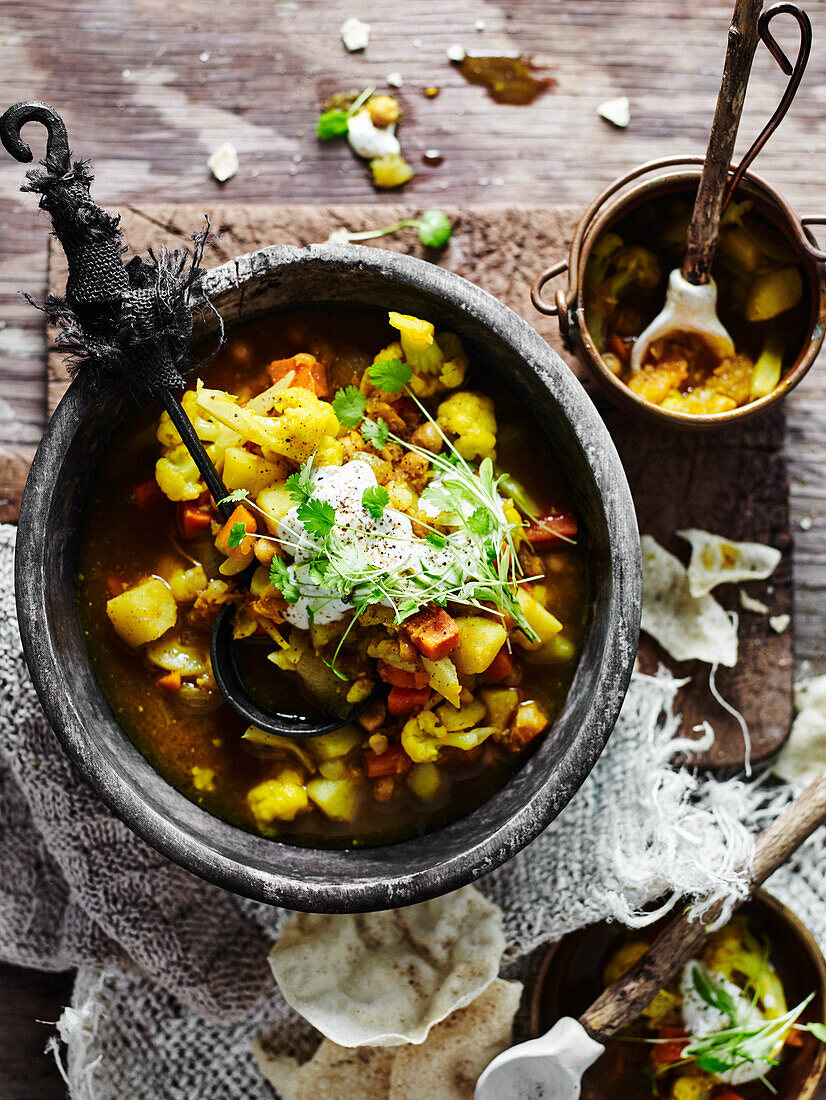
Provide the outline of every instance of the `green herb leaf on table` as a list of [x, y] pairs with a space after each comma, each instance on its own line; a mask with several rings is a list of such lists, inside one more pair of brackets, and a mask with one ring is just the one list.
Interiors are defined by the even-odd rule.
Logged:
[[410, 380], [412, 376], [412, 369], [400, 359], [377, 360], [368, 370], [368, 376], [377, 388], [389, 393], [398, 393]]
[[443, 247], [451, 237], [452, 231], [452, 226], [448, 217], [441, 210], [429, 209], [424, 212], [418, 224], [418, 234], [421, 241], [428, 248], [437, 249]]
[[324, 540], [330, 533], [336, 522], [336, 515], [333, 506], [328, 502], [314, 498], [310, 498], [298, 506], [297, 515], [308, 534]]
[[323, 112], [319, 117], [317, 124], [317, 137], [322, 140], [330, 140], [346, 136], [348, 132], [348, 112], [334, 109]]
[[234, 490], [217, 502], [220, 505], [226, 503], [234, 503], [246, 499], [249, 495], [248, 489], [240, 488]]
[[244, 522], [237, 522], [231, 527], [227, 540], [227, 547], [231, 550], [239, 547], [248, 533]]
[[292, 500], [297, 504], [303, 504], [312, 496], [314, 488], [311, 476], [312, 458], [302, 465], [300, 469], [286, 479], [285, 487]]
[[376, 485], [365, 490], [362, 496], [362, 505], [374, 519], [379, 519], [383, 514], [385, 509], [389, 503], [389, 495], [387, 489], [382, 486]]
[[300, 589], [291, 576], [287, 565], [281, 557], [275, 556], [271, 562], [269, 577], [271, 584], [280, 591], [289, 605], [296, 603], [300, 596]]
[[377, 449], [380, 450], [387, 444], [389, 436], [389, 429], [387, 423], [380, 417], [376, 422], [365, 418], [360, 427], [360, 432], [363, 438]]
[[355, 428], [363, 418], [366, 406], [366, 399], [359, 389], [352, 384], [342, 390], [338, 390], [331, 402], [334, 411], [338, 419], [343, 426], [349, 428]]

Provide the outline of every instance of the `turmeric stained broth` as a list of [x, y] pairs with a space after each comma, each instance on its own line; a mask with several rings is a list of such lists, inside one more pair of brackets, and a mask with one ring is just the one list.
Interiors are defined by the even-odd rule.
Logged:
[[[95, 674], [121, 725], [147, 759], [176, 788], [210, 812], [251, 831], [300, 844], [337, 847], [388, 843], [425, 832], [470, 812], [499, 789], [540, 740], [561, 708], [575, 671], [588, 605], [585, 551], [569, 498], [554, 456], [527, 410], [474, 360], [468, 364], [458, 340], [417, 319], [401, 318], [393, 329], [379, 311], [330, 306], [287, 311], [236, 326], [221, 352], [199, 373], [206, 388], [184, 402], [216, 446], [217, 423], [203, 411], [242, 408], [286, 370], [284, 401], [263, 425], [277, 428], [290, 402], [304, 401], [298, 412], [302, 433], [320, 416], [336, 426], [337, 392], [352, 385], [366, 392], [366, 417], [357, 431], [342, 425], [318, 447], [313, 460], [279, 455], [246, 439], [235, 446], [232, 459], [215, 453], [230, 488], [230, 462], [259, 480], [241, 502], [258, 534], [218, 537], [221, 523], [208, 501], [183, 489], [182, 461], [157, 408], [129, 416], [118, 428], [92, 484], [80, 536], [78, 582], [81, 617]], [[300, 631], [288, 597], [300, 563], [289, 542], [277, 544], [275, 513], [260, 510], [283, 497], [279, 518], [291, 504], [283, 478], [303, 470], [319, 505], [327, 469], [356, 470], [375, 483], [377, 523], [406, 514], [419, 542], [431, 531], [434, 546], [464, 537], [419, 510], [439, 471], [398, 443], [372, 447], [359, 433], [370, 418], [381, 425], [387, 416], [403, 440], [427, 440], [437, 429], [464, 451], [476, 471], [487, 445], [513, 496], [533, 503], [532, 546], [516, 535], [520, 588], [513, 615], [539, 627], [534, 641], [487, 601], [468, 607], [447, 599], [443, 609], [423, 598], [399, 627], [390, 608], [370, 605], [341, 640], [354, 614]], [[248, 687], [263, 704], [292, 713], [321, 713], [324, 708], [307, 690], [308, 677], [329, 701], [333, 684], [340, 705], [351, 706], [378, 684], [380, 701], [360, 721], [324, 738], [275, 744], [253, 736], [215, 690], [208, 659], [212, 621], [224, 599], [236, 601], [237, 657]], [[409, 384], [420, 391], [424, 414], [410, 397], [375, 390], [363, 376], [381, 359], [416, 364]], [[442, 378], [420, 374], [405, 325], [415, 320], [415, 339], [430, 333], [429, 355], [440, 349]], [[459, 680], [438, 694], [427, 658], [441, 643], [454, 656], [435, 658]], [[236, 592], [232, 572], [248, 562], [259, 565], [251, 594]], [[520, 522], [513, 503], [500, 486], [493, 509]], [[470, 669], [492, 634], [495, 647], [478, 673]], [[279, 590], [267, 576], [272, 557], [282, 570]], [[495, 409], [495, 440], [478, 434]], [[261, 491], [261, 470], [275, 480]], [[309, 390], [293, 388], [298, 371]], [[168, 463], [156, 481], [156, 464], [163, 457]], [[388, 490], [387, 517], [382, 511], [382, 490]]]

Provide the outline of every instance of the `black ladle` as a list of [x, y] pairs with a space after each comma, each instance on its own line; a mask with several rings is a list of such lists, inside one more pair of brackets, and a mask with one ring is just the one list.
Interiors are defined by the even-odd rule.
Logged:
[[[61, 117], [48, 104], [34, 101], [15, 104], [0, 117], [0, 142], [15, 159], [26, 164], [34, 159], [29, 145], [21, 139], [21, 129], [27, 122], [40, 122], [48, 132], [44, 175], [51, 181], [47, 186], [30, 183], [22, 189], [41, 191], [41, 206], [51, 214], [56, 234], [66, 252], [69, 268], [65, 301], [81, 327], [73, 332], [74, 343], [84, 342], [87, 358], [93, 357], [96, 340], [110, 338], [115, 326], [123, 326], [124, 315], [137, 317], [148, 326], [157, 326], [158, 289], [133, 282], [122, 260], [123, 248], [117, 222], [93, 203], [89, 195], [90, 177], [72, 164], [66, 127]], [[228, 603], [220, 610], [211, 640], [211, 664], [218, 688], [231, 707], [247, 721], [269, 733], [292, 738], [314, 737], [339, 729], [360, 715], [372, 701], [373, 695], [351, 709], [347, 716], [313, 717], [264, 709], [248, 692], [236, 664], [233, 640], [234, 606]], [[138, 375], [122, 379], [135, 389], [137, 382], [160, 399], [193, 459], [222, 518], [226, 521], [233, 511], [226, 488], [168, 379], [180, 386], [180, 373], [165, 340], [159, 335], [156, 355], [147, 356], [146, 330], [128, 358], [130, 370]], [[191, 309], [188, 304], [185, 325], [191, 332]], [[243, 584], [252, 575], [252, 566], [239, 577]]]

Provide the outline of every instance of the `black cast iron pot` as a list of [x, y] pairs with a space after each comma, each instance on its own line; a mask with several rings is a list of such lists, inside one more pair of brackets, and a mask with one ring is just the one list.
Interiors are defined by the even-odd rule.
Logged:
[[356, 246], [320, 246], [301, 249], [278, 245], [243, 256], [209, 273], [206, 289], [227, 323], [290, 305], [332, 302], [374, 306], [422, 316], [460, 335], [472, 356], [503, 376], [532, 409], [540, 427], [550, 439], [572, 490], [590, 548], [591, 588], [590, 618], [576, 676], [564, 709], [538, 749], [506, 786], [468, 816], [424, 837], [382, 847], [341, 851], [297, 847], [254, 835], [211, 816], [174, 789], [145, 760], [119, 726], [94, 677], [80, 628], [75, 582], [75, 554], [79, 523], [90, 478], [110, 434], [128, 406], [116, 392], [97, 405], [73, 382], [53, 416], [37, 452], [23, 498], [17, 546], [16, 577], [19, 620], [25, 654], [41, 703], [68, 756], [105, 803], [142, 838], [195, 874], [238, 893], [293, 909], [336, 912], [380, 910], [428, 899], [475, 880], [514, 856], [557, 816], [591, 771], [618, 717], [635, 658], [641, 605], [640, 549], [633, 504], [619, 457], [593, 405], [564, 363], [522, 319], [484, 291], [452, 273], [408, 256]]

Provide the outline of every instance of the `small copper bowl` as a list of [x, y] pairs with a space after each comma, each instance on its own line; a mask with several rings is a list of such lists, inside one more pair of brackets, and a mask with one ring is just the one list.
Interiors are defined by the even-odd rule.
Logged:
[[[550, 948], [539, 964], [531, 991], [530, 1012], [531, 1038], [543, 1035], [560, 1017], [580, 1015], [603, 990], [602, 973], [619, 942], [630, 931], [618, 923], [601, 922], [569, 934]], [[813, 991], [816, 995], [805, 1011], [802, 1019], [826, 1023], [826, 961], [815, 939], [799, 918], [767, 892], [759, 889], [740, 911], [748, 915], [758, 933], [765, 933], [771, 941], [774, 960], [791, 1008]], [[777, 1100], [814, 1100], [826, 1066], [826, 1047], [807, 1033], [803, 1045], [787, 1052], [771, 1080], [778, 1089]], [[606, 1054], [583, 1077], [582, 1100], [616, 1100], [615, 1093], [603, 1078]], [[636, 934], [652, 937], [663, 925], [659, 923]], [[750, 1097], [749, 1086], [740, 1086], [736, 1091]]]
[[[826, 224], [826, 217], [799, 218], [779, 192], [758, 176], [747, 171], [737, 188], [736, 199], [752, 199], [756, 209], [777, 228], [797, 254], [804, 273], [804, 294], [808, 300], [809, 316], [805, 337], [794, 360], [770, 394], [731, 411], [706, 415], [686, 414], [662, 408], [634, 394], [605, 364], [586, 326], [583, 296], [583, 280], [591, 249], [596, 240], [633, 209], [666, 195], [679, 192], [695, 194], [703, 161], [702, 157], [671, 157], [645, 163], [614, 182], [592, 201], [575, 229], [567, 260], [562, 260], [544, 270], [532, 283], [531, 296], [535, 308], [544, 314], [558, 317], [560, 332], [568, 349], [575, 352], [621, 408], [673, 426], [697, 430], [710, 429], [753, 416], [778, 402], [798, 384], [816, 359], [826, 332], [826, 289], [823, 272], [826, 252], [817, 248], [808, 226]], [[568, 271], [568, 290], [557, 289], [552, 302], [544, 297], [547, 283]]]

